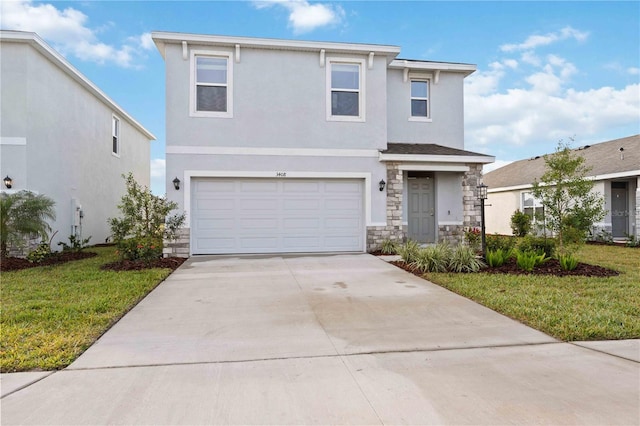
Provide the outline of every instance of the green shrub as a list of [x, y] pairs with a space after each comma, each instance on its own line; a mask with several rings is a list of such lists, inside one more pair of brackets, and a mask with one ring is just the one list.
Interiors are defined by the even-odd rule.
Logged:
[[518, 251], [516, 255], [516, 261], [519, 268], [524, 270], [530, 272], [537, 266], [541, 265], [549, 259], [544, 252], [539, 253], [534, 251]]
[[558, 260], [560, 264], [563, 269], [569, 271], [573, 270], [577, 267], [578, 263], [578, 259], [575, 257], [569, 254], [565, 255], [558, 256]]
[[516, 248], [517, 239], [514, 237], [495, 234], [493, 235], [486, 235], [486, 245], [487, 251], [495, 251], [500, 249], [506, 252], [509, 252]]
[[34, 263], [39, 263], [51, 255], [51, 251], [50, 246], [48, 242], [41, 242], [35, 249], [28, 253], [26, 257], [29, 262]]
[[511, 227], [514, 236], [523, 237], [527, 235], [531, 230], [531, 217], [524, 213], [519, 210], [516, 210], [511, 217]]
[[86, 247], [91, 238], [91, 236], [83, 240], [73, 234], [68, 237], [69, 241], [69, 245], [64, 242], [59, 242], [58, 245], [62, 246], [62, 251], [80, 252]]
[[152, 260], [160, 258], [162, 255], [162, 249], [163, 247], [161, 238], [130, 238], [121, 240], [116, 243], [117, 252], [123, 259], [135, 261], [136, 260], [140, 260], [148, 262]]
[[396, 254], [398, 246], [398, 244], [394, 241], [387, 239], [386, 239], [382, 241], [381, 246], [381, 252], [384, 254]]
[[477, 228], [471, 228], [466, 230], [464, 234], [465, 235], [465, 239], [469, 246], [476, 250], [480, 250], [481, 240], [481, 230]]
[[488, 250], [486, 254], [486, 260], [487, 264], [491, 267], [499, 267], [503, 265], [513, 254], [513, 250], [506, 251], [502, 249], [495, 250]]
[[448, 267], [451, 272], [478, 272], [482, 267], [486, 266], [482, 260], [476, 256], [476, 252], [471, 247], [460, 244], [451, 250], [451, 253]]
[[449, 245], [445, 243], [440, 243], [438, 245], [424, 248], [419, 250], [414, 260], [411, 264], [411, 267], [422, 272], [446, 272], [449, 262], [451, 251]]
[[538, 254], [544, 253], [546, 257], [553, 257], [555, 251], [556, 243], [554, 239], [542, 237], [537, 237], [530, 235], [528, 235], [521, 240], [518, 245], [518, 249], [522, 252], [534, 252]]
[[410, 264], [414, 262], [418, 253], [420, 249], [420, 245], [415, 241], [409, 240], [404, 244], [397, 248], [396, 253], [401, 256], [401, 258], [405, 263]]

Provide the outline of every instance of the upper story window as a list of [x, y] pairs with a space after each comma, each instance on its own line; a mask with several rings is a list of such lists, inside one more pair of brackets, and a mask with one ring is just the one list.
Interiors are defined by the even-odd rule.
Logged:
[[327, 69], [327, 84], [328, 88], [327, 111], [327, 119], [339, 121], [364, 121], [365, 117], [364, 104], [364, 66], [363, 68], [364, 61], [339, 60], [329, 59]]
[[411, 117], [416, 118], [421, 118], [426, 119], [430, 117], [429, 98], [429, 80], [415, 80], [411, 79]]
[[116, 116], [112, 116], [112, 154], [119, 156], [120, 154], [120, 120]]
[[190, 112], [192, 116], [213, 117], [232, 117], [232, 62], [228, 53], [202, 52], [192, 51], [191, 64], [191, 108]]

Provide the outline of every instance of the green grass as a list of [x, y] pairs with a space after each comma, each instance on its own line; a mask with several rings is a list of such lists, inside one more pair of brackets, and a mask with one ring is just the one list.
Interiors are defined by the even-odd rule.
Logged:
[[99, 270], [100, 265], [117, 260], [113, 247], [89, 249], [99, 254], [95, 257], [54, 266], [46, 266], [18, 271], [2, 273], [0, 284], [1, 293], [0, 372], [61, 369], [69, 365], [112, 325], [171, 273], [169, 269], [117, 272]]
[[596, 278], [573, 276], [562, 277], [527, 275], [429, 273], [424, 276], [431, 281], [563, 341], [626, 339], [640, 338], [640, 253], [638, 249], [610, 246], [588, 245], [583, 247], [577, 255], [580, 262], [603, 266], [621, 272], [618, 277]]

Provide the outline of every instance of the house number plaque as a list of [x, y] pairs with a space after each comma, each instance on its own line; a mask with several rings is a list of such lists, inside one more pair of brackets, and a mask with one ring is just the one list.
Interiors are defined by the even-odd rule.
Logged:
[[287, 176], [286, 172], [276, 172], [276, 177], [285, 177]]

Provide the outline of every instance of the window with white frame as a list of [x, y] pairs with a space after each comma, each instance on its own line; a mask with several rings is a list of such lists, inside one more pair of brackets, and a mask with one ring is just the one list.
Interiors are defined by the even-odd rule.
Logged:
[[232, 113], [232, 79], [230, 54], [221, 53], [221, 54], [193, 52], [191, 64], [192, 70], [191, 114], [197, 116], [226, 117], [231, 117]]
[[342, 61], [330, 60], [327, 67], [328, 71], [327, 79], [328, 81], [327, 119], [332, 120], [355, 121], [364, 121], [364, 95], [363, 84], [364, 80], [363, 75], [363, 61]]
[[416, 118], [422, 118], [426, 119], [430, 117], [429, 98], [429, 81], [425, 79], [412, 79], [411, 82], [411, 117]]
[[523, 192], [521, 195], [521, 211], [531, 217], [533, 221], [534, 221], [543, 217], [544, 209], [542, 203], [539, 199], [535, 198], [531, 192]]
[[120, 153], [120, 120], [116, 116], [112, 116], [112, 153], [118, 157]]

